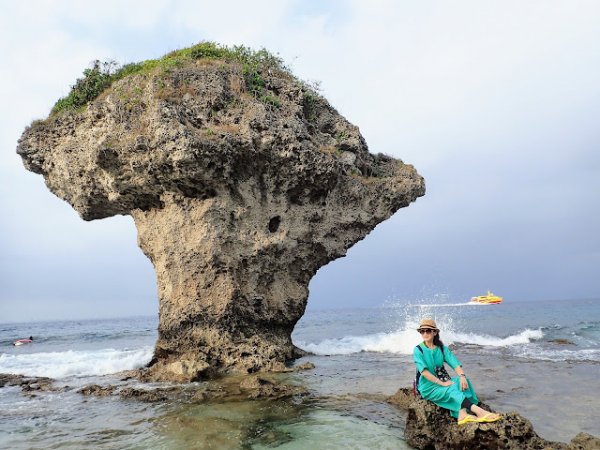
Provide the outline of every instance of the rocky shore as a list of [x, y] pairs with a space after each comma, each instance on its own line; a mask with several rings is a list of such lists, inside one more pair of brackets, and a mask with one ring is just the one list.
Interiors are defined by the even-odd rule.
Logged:
[[[526, 450], [600, 450], [600, 439], [583, 432], [578, 434], [568, 443], [548, 441], [540, 437], [534, 430], [530, 422], [517, 412], [502, 413], [503, 420], [493, 423], [469, 423], [459, 427], [449, 413], [430, 402], [414, 397], [412, 388], [401, 388], [391, 397], [369, 394], [349, 396], [344, 395], [328, 398], [329, 404], [338, 404], [341, 410], [352, 411], [352, 405], [359, 401], [370, 402], [372, 411], [377, 411], [377, 404], [389, 403], [399, 408], [406, 414], [405, 437], [407, 444], [417, 449], [455, 450], [464, 449], [486, 450], [491, 449]], [[30, 397], [68, 391], [91, 397], [110, 397], [147, 403], [176, 402], [188, 404], [219, 404], [252, 400], [270, 401], [288, 399], [318, 402], [318, 398], [304, 387], [278, 374], [233, 375], [210, 381], [181, 384], [162, 384], [158, 385], [140, 384], [138, 371], [128, 371], [116, 375], [120, 382], [104, 384], [90, 384], [77, 388], [66, 386], [56, 387], [53, 379], [42, 377], [31, 377], [9, 374], [0, 374], [0, 388], [19, 386], [23, 395]], [[295, 371], [308, 370], [315, 366], [304, 364], [289, 370]], [[484, 408], [494, 411], [489, 405], [484, 403]], [[375, 415], [373, 420], [381, 420]]]
[[[365, 237], [375, 226], [425, 193], [425, 182], [412, 166], [383, 154], [371, 154], [358, 128], [339, 114], [320, 94], [290, 74], [277, 58], [265, 52], [235, 51], [205, 43], [127, 68], [126, 75], [111, 83], [95, 98], [73, 109], [58, 109], [72, 97], [62, 100], [47, 119], [34, 122], [21, 136], [17, 150], [27, 169], [43, 176], [50, 191], [67, 202], [86, 220], [100, 219], [119, 214], [132, 216], [138, 231], [138, 244], [154, 265], [157, 277], [159, 305], [159, 335], [147, 379], [184, 382], [205, 379], [225, 373], [249, 373], [284, 370], [286, 362], [303, 354], [291, 343], [291, 331], [306, 309], [309, 282], [320, 267], [344, 255], [351, 246]], [[73, 89], [87, 85], [84, 78]]]
[[[145, 377], [137, 370], [133, 370], [114, 375], [119, 377], [120, 383], [113, 382], [105, 384], [89, 384], [79, 388], [75, 388], [68, 386], [55, 387], [55, 380], [45, 377], [30, 377], [21, 375], [0, 373], [0, 389], [6, 387], [19, 387], [23, 395], [32, 397], [45, 392], [63, 392], [76, 389], [77, 393], [84, 396], [103, 397], [116, 397], [150, 403], [177, 400], [192, 403], [207, 403], [212, 401], [227, 402], [262, 399], [267, 400], [275, 400], [297, 396], [304, 396], [309, 393], [304, 387], [284, 381], [276, 374], [234, 375], [200, 383], [152, 385], [148, 384], [141, 384], [137, 381]], [[312, 364], [305, 363], [288, 370], [287, 372], [309, 370], [313, 368]]]
[[[465, 449], [478, 450], [500, 449], [515, 450], [600, 450], [600, 439], [585, 433], [580, 433], [572, 439], [570, 443], [553, 442], [545, 440], [536, 434], [531, 423], [517, 412], [502, 413], [503, 420], [492, 423], [468, 423], [459, 427], [456, 422], [447, 411], [428, 401], [415, 397], [412, 388], [401, 388], [392, 396], [387, 399], [388, 402], [406, 410], [408, 414], [406, 423], [405, 434], [406, 443], [417, 449], [454, 450]], [[496, 412], [490, 406], [484, 403], [483, 407], [488, 410]]]

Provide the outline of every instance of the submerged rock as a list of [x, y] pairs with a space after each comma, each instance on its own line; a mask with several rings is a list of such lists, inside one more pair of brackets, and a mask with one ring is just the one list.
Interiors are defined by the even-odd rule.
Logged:
[[220, 53], [199, 46], [172, 54], [162, 61], [141, 63], [82, 108], [59, 112], [26, 128], [17, 147], [26, 168], [43, 176], [50, 191], [70, 204], [86, 221], [118, 215], [132, 215], [137, 228], [139, 245], [152, 262], [157, 275], [159, 306], [159, 335], [148, 375], [153, 380], [192, 381], [225, 372], [249, 373], [285, 369], [284, 362], [301, 355], [291, 342], [291, 332], [306, 308], [309, 281], [320, 267], [341, 256], [379, 223], [426, 193], [423, 179], [413, 167], [389, 156], [371, 154], [358, 129], [339, 114], [326, 100], [290, 74], [274, 57], [263, 55], [214, 58], [209, 55]]
[[555, 339], [548, 341], [551, 343], [562, 345], [575, 345], [575, 343], [567, 339], [558, 338], [560, 339]]
[[271, 379], [261, 376], [253, 376], [240, 383], [240, 387], [243, 391], [248, 392], [248, 399], [259, 399], [263, 398], [276, 399], [289, 397], [297, 395], [303, 395], [307, 393], [305, 389], [301, 387], [278, 383]]
[[[492, 423], [468, 423], [464, 425], [458, 426], [456, 419], [452, 418], [448, 411], [428, 401], [414, 397], [410, 388], [401, 388], [386, 401], [408, 410], [405, 432], [405, 439], [408, 444], [418, 449], [439, 450], [467, 449], [478, 450], [500, 449], [507, 450], [527, 450], [540, 449], [553, 450], [591, 450], [600, 448], [600, 440], [590, 435], [583, 433], [578, 434], [569, 444], [557, 442], [547, 441], [536, 434], [530, 421], [516, 412], [502, 413], [502, 420]], [[493, 411], [488, 405], [481, 403], [486, 410]]]
[[111, 385], [106, 386], [102, 386], [97, 384], [93, 384], [91, 385], [87, 385], [79, 389], [77, 392], [83, 395], [88, 396], [105, 397], [113, 395], [115, 391], [116, 387]]

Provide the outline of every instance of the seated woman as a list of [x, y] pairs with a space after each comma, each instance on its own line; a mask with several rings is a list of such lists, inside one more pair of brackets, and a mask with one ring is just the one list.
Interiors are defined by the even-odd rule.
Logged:
[[[501, 419], [500, 415], [485, 410], [477, 405], [479, 402], [471, 384], [467, 378], [459, 362], [448, 347], [445, 347], [440, 339], [439, 332], [434, 319], [423, 319], [417, 331], [421, 333], [424, 341], [415, 348], [413, 355], [418, 374], [418, 383], [416, 387], [423, 398], [432, 402], [443, 408], [450, 410], [451, 415], [458, 420], [458, 426], [470, 422], [494, 422]], [[444, 362], [448, 363], [459, 377], [450, 378], [444, 367]]]

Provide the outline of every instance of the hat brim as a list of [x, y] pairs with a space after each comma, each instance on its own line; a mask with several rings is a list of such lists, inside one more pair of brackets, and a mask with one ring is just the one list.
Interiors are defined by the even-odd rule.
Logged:
[[437, 331], [439, 331], [439, 329], [437, 328], [426, 325], [422, 326], [421, 326], [416, 329], [418, 331], [424, 329], [429, 329]]

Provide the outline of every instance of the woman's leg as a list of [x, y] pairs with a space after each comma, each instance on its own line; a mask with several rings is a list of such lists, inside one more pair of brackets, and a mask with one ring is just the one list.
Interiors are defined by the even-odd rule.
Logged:
[[470, 400], [473, 404], [477, 405], [479, 402], [478, 398], [476, 394], [473, 386], [470, 380], [467, 379], [468, 388], [461, 392], [464, 394], [465, 398]]
[[467, 412], [471, 411], [471, 408], [474, 404], [470, 399], [465, 397], [461, 404], [461, 408], [464, 408]]
[[498, 417], [498, 414], [494, 413], [492, 413], [478, 406], [473, 404], [470, 410], [479, 418], [481, 418], [489, 414], [493, 414], [493, 416], [489, 419]]
[[[468, 379], [468, 389], [464, 390], [465, 399], [460, 406], [465, 408], [467, 412], [471, 412], [479, 418], [481, 418], [491, 413], [477, 405], [479, 402], [472, 385]], [[499, 415], [494, 413], [493, 418]]]

